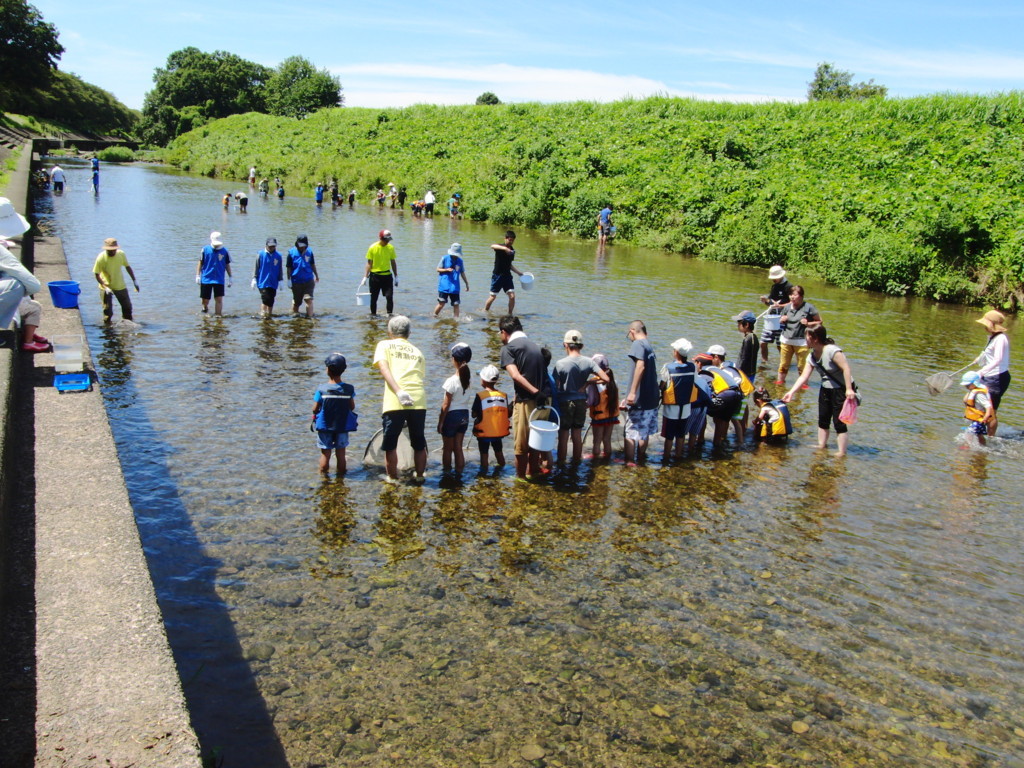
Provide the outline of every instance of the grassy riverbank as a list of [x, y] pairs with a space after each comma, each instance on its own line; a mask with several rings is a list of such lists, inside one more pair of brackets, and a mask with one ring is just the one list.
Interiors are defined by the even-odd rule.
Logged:
[[619, 236], [633, 242], [722, 261], [767, 266], [775, 263], [817, 274], [838, 285], [964, 302], [990, 302], [1010, 309], [1024, 302], [1024, 161], [1024, 93], [993, 96], [939, 96], [853, 103], [720, 104], [665, 98], [621, 102], [442, 107], [426, 106], [383, 110], [348, 108], [321, 111], [302, 121], [250, 113], [226, 118], [184, 135], [161, 154], [169, 162], [206, 175], [243, 178], [253, 163], [264, 176], [282, 176], [291, 195], [309, 195], [317, 180], [335, 177], [343, 189], [355, 188], [366, 203], [371, 191], [392, 181], [418, 195], [429, 186], [444, 200], [456, 189], [463, 193], [467, 217], [595, 236], [596, 213], [607, 202], [614, 204]]

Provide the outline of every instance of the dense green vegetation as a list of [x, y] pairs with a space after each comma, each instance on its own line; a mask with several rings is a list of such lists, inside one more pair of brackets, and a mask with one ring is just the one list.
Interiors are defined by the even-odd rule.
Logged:
[[139, 116], [119, 101], [110, 93], [79, 78], [76, 75], [56, 70], [46, 85], [24, 90], [12, 95], [9, 101], [11, 111], [60, 124], [64, 129], [88, 133], [114, 135], [127, 138], [131, 138]]
[[226, 51], [204, 52], [194, 47], [188, 47], [169, 54], [166, 68], [157, 68], [154, 75], [154, 88], [145, 97], [139, 134], [150, 144], [163, 145], [179, 135], [216, 119], [247, 112], [267, 112], [274, 115], [301, 118], [320, 108], [340, 105], [342, 101], [340, 81], [324, 70], [316, 70], [310, 62], [301, 56], [288, 57], [274, 70]]
[[236, 115], [180, 137], [164, 154], [165, 160], [199, 173], [243, 178], [253, 163], [262, 175], [284, 177], [292, 194], [334, 176], [342, 187], [368, 192], [392, 181], [407, 186], [414, 198], [430, 187], [443, 199], [454, 190], [462, 191], [466, 216], [508, 224], [524, 224], [593, 237], [598, 209], [612, 202], [620, 239], [722, 261], [768, 266], [774, 263], [813, 272], [838, 285], [957, 301], [989, 301], [1008, 308], [1024, 302], [1024, 205], [1019, 194], [1024, 184], [1024, 93], [993, 96], [938, 96], [896, 100], [822, 101], [800, 104], [721, 104], [666, 98], [619, 102], [448, 107], [427, 106], [382, 110], [345, 108], [320, 111], [303, 121], [254, 114]]
[[59, 35], [55, 27], [45, 21], [37, 9], [23, 0], [1, 0], [0, 5], [0, 104], [0, 109], [11, 110], [10, 101], [19, 91], [46, 83], [56, 69], [57, 63], [64, 50], [58, 39]]

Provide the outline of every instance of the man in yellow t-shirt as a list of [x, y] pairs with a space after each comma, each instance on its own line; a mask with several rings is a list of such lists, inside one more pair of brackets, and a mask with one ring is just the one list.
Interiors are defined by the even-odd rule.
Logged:
[[410, 442], [414, 452], [415, 478], [417, 482], [423, 482], [427, 456], [425, 433], [426, 400], [425, 385], [425, 359], [421, 351], [409, 342], [410, 322], [408, 318], [398, 315], [388, 321], [388, 339], [377, 343], [372, 363], [378, 367], [385, 381], [382, 411], [383, 442], [382, 447], [385, 453], [386, 482], [398, 482], [397, 443], [403, 428], [408, 425]]
[[389, 230], [383, 228], [379, 233], [379, 240], [370, 246], [366, 255], [366, 267], [361, 286], [369, 280], [370, 298], [370, 312], [373, 316], [377, 315], [377, 307], [379, 295], [383, 294], [386, 301], [386, 310], [389, 316], [393, 313], [393, 290], [398, 284], [398, 279], [395, 249], [391, 244], [392, 236]]
[[136, 292], [139, 292], [139, 285], [125, 254], [119, 247], [116, 238], [107, 238], [104, 242], [104, 250], [98, 254], [93, 270], [95, 278], [102, 292], [104, 323], [111, 323], [113, 310], [112, 300], [115, 296], [119, 303], [123, 319], [133, 320], [133, 307], [122, 272], [122, 267], [132, 279]]

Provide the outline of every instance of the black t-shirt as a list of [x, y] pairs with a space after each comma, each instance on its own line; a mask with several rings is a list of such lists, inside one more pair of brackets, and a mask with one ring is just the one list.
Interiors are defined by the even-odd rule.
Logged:
[[[520, 336], [510, 341], [502, 348], [500, 356], [500, 364], [503, 369], [510, 364], [515, 364], [519, 372], [528, 382], [539, 390], [543, 390], [547, 379], [547, 369], [545, 365], [543, 355], [539, 346], [524, 336]], [[514, 382], [514, 389], [517, 399], [534, 399], [537, 395], [522, 388], [518, 382]]]
[[777, 283], [773, 283], [768, 294], [769, 301], [775, 303], [788, 303], [790, 291], [792, 290], [792, 286], [786, 278]]
[[511, 264], [515, 257], [515, 250], [509, 246], [508, 250], [494, 249], [495, 258], [493, 272], [495, 274], [508, 274], [511, 270]]

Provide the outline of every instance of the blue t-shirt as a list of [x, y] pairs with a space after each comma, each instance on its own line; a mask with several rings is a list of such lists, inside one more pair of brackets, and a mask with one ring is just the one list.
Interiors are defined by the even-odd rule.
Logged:
[[456, 294], [460, 293], [460, 283], [461, 275], [464, 270], [464, 265], [463, 260], [459, 257], [446, 254], [438, 264], [438, 269], [442, 269], [452, 268], [452, 272], [439, 273], [438, 288], [439, 293], [445, 293]]
[[314, 277], [313, 267], [315, 263], [314, 255], [312, 249], [307, 247], [304, 253], [300, 253], [297, 247], [293, 247], [289, 251], [287, 259], [287, 267], [289, 271], [290, 277], [293, 283], [307, 283], [313, 281]]
[[351, 410], [351, 403], [355, 393], [353, 385], [343, 382], [336, 383], [330, 382], [319, 387], [314, 395], [314, 402], [322, 402], [323, 406], [316, 415], [315, 429], [319, 431], [346, 432], [348, 415]]
[[210, 284], [224, 284], [226, 267], [230, 262], [230, 255], [225, 247], [214, 248], [211, 244], [203, 248], [201, 259], [200, 277], [201, 283]]
[[634, 339], [629, 354], [631, 360], [630, 369], [630, 382], [626, 391], [632, 387], [632, 379], [635, 374], [635, 362], [641, 359], [644, 363], [644, 367], [640, 381], [636, 391], [636, 407], [645, 410], [657, 409], [660, 401], [660, 389], [658, 385], [658, 372], [655, 353], [647, 337]]
[[605, 208], [600, 212], [599, 219], [600, 224], [607, 226], [609, 224], [612, 211], [610, 208]]
[[272, 252], [261, 250], [258, 254], [255, 272], [257, 287], [261, 289], [270, 288], [276, 289], [283, 278], [283, 258], [281, 253], [276, 251]]
[[316, 202], [322, 202], [324, 195], [324, 188], [318, 184], [315, 191], [315, 198]]

